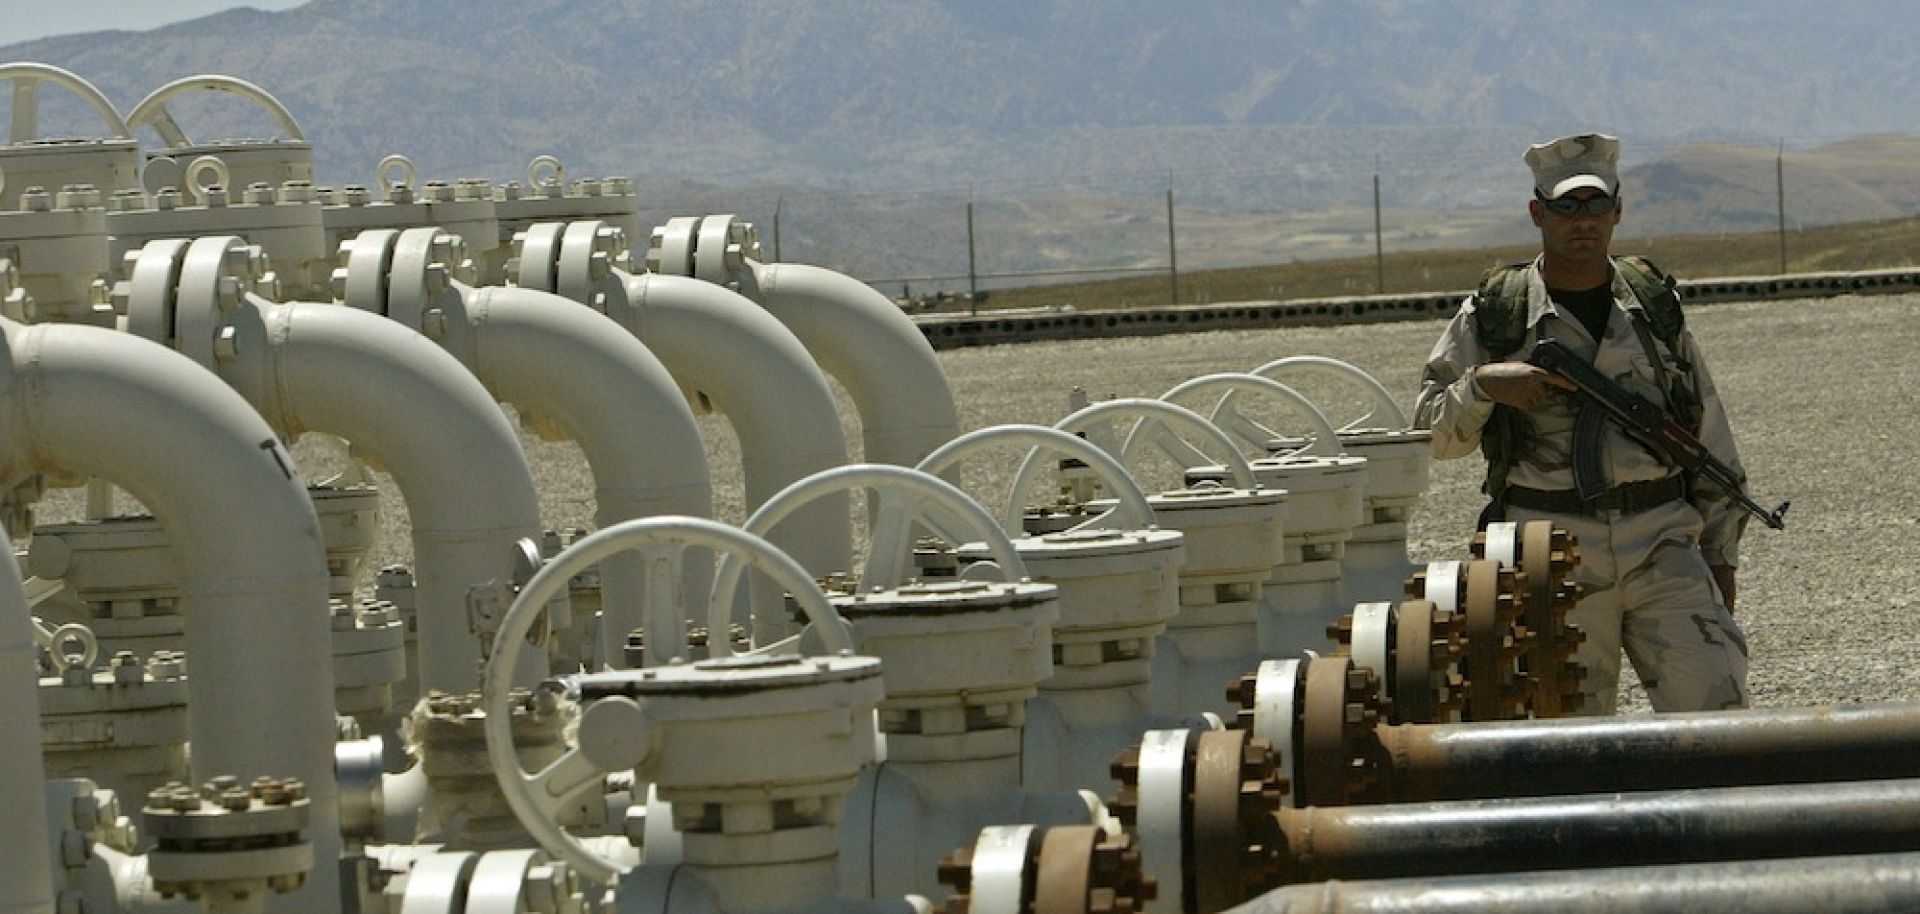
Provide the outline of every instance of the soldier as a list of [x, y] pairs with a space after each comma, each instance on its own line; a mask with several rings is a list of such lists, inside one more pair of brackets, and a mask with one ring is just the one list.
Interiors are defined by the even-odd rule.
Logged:
[[1618, 139], [1587, 133], [1532, 146], [1524, 156], [1535, 177], [1529, 213], [1541, 236], [1542, 252], [1532, 263], [1492, 270], [1451, 321], [1426, 364], [1416, 423], [1432, 429], [1435, 458], [1459, 458], [1479, 447], [1487, 456], [1488, 520], [1550, 520], [1576, 537], [1582, 560], [1575, 575], [1585, 594], [1569, 618], [1588, 634], [1574, 661], [1587, 668], [1583, 713], [1609, 714], [1616, 708], [1622, 647], [1659, 712], [1745, 707], [1746, 642], [1733, 617], [1738, 542], [1747, 517], [1714, 488], [1679, 471], [1611, 423], [1576, 423], [1577, 403], [1563, 392], [1573, 384], [1524, 361], [1539, 340], [1558, 339], [1624, 387], [1662, 405], [1737, 473], [1740, 464], [1726, 416], [1693, 336], [1685, 330], [1672, 282], [1642, 258], [1610, 256], [1610, 242], [1622, 213], [1617, 171]]

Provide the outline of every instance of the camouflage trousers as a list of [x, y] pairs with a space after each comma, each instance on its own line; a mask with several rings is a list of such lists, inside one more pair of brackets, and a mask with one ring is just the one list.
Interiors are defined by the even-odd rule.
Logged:
[[1573, 574], [1584, 594], [1569, 618], [1586, 632], [1586, 639], [1573, 659], [1586, 669], [1582, 715], [1608, 715], [1617, 709], [1622, 652], [1631, 661], [1657, 712], [1746, 708], [1747, 643], [1741, 630], [1728, 612], [1697, 545], [1702, 523], [1698, 512], [1682, 501], [1632, 515], [1608, 511], [1592, 518], [1509, 509], [1508, 521], [1548, 519], [1574, 536], [1581, 561]]

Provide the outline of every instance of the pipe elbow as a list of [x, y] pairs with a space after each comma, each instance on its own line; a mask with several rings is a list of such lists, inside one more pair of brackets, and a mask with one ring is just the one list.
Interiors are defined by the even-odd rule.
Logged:
[[[468, 322], [472, 330], [476, 373], [497, 394], [517, 408], [553, 420], [581, 449], [592, 469], [603, 523], [656, 513], [711, 515], [711, 486], [705, 450], [696, 421], [679, 388], [657, 357], [610, 318], [553, 294], [523, 288], [491, 287], [476, 291], [468, 300]], [[610, 504], [618, 505], [614, 517], [607, 516]]]
[[[379, 316], [338, 306], [297, 303], [270, 307], [278, 358], [275, 373], [281, 410], [291, 428], [322, 431], [344, 437], [393, 475], [405, 499], [416, 535], [462, 538], [470, 535], [507, 534], [511, 538], [536, 534], [540, 524], [538, 496], [516, 432], [485, 388], [459, 361], [424, 336]], [[488, 492], [487, 499], [471, 498], [473, 491]]]
[[859, 406], [868, 461], [912, 465], [959, 432], [958, 415], [950, 385], [932, 347], [911, 320], [879, 292], [853, 278], [826, 269], [800, 264], [754, 264], [751, 286], [760, 304], [794, 332], [827, 372], [839, 379]]

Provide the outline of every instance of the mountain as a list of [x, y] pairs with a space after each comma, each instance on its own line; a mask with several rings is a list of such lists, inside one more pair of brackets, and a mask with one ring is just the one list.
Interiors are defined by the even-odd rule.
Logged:
[[[1703, 0], [1682, 4], [1644, 0], [1152, 0], [803, 0], [774, 4], [729, 0], [317, 0], [281, 13], [235, 10], [147, 32], [102, 31], [0, 46], [0, 59], [40, 61], [75, 70], [127, 111], [152, 88], [190, 73], [223, 72], [263, 85], [291, 109], [315, 145], [323, 181], [366, 183], [381, 156], [404, 151], [431, 177], [516, 178], [536, 153], [557, 154], [574, 174], [631, 174], [664, 209], [696, 205], [745, 187], [763, 213], [784, 193], [820, 194], [816, 208], [858, 212], [871, 193], [906, 188], [916, 197], [954, 214], [971, 184], [1004, 201], [1037, 195], [1130, 199], [1151, 215], [1171, 176], [1183, 203], [1223, 215], [1369, 209], [1371, 175], [1381, 174], [1387, 207], [1434, 214], [1513, 206], [1527, 140], [1589, 128], [1622, 134], [1649, 197], [1634, 213], [1704, 227], [1771, 223], [1771, 207], [1762, 198], [1729, 200], [1713, 188], [1725, 170], [1704, 163], [1728, 155], [1744, 170], [1770, 171], [1773, 144], [1787, 139], [1795, 156], [1842, 137], [1913, 130], [1920, 77], [1908, 62], [1920, 33], [1920, 7], [1904, 0]], [[1869, 154], [1882, 181], [1836, 177], [1801, 218], [1911, 210], [1911, 198], [1882, 157]], [[187, 99], [173, 109], [194, 136], [259, 135], [266, 120], [230, 99]], [[98, 134], [97, 118], [45, 89], [41, 108], [51, 128]], [[1737, 182], [1771, 193], [1771, 175]]]

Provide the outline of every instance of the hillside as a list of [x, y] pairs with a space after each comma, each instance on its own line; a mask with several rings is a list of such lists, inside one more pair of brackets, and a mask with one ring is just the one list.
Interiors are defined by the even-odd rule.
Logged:
[[[314, 142], [323, 183], [370, 183], [372, 164], [393, 151], [411, 155], [427, 177], [517, 179], [533, 154], [558, 154], [573, 175], [633, 175], [649, 220], [697, 212], [743, 212], [769, 230], [776, 205], [783, 209], [783, 253], [876, 279], [966, 275], [965, 201], [976, 196], [977, 272], [1156, 267], [1166, 262], [1165, 190], [1176, 190], [1182, 262], [1197, 268], [1370, 253], [1373, 175], [1380, 175], [1389, 249], [1471, 246], [1523, 240], [1518, 153], [1528, 140], [1577, 129], [1605, 128], [1626, 137], [1630, 210], [1636, 229], [1653, 233], [1750, 230], [1774, 223], [1773, 147], [1786, 139], [1791, 225], [1890, 218], [1920, 210], [1912, 131], [1918, 76], [1907, 60], [1920, 35], [1920, 7], [1898, 1], [1710, 0], [1682, 5], [1639, 0], [1287, 0], [1259, 5], [1198, 0], [1170, 8], [1154, 0], [817, 0], [773, 5], [715, 0], [316, 0], [286, 12], [236, 10], [147, 32], [105, 31], [0, 45], [0, 57], [65, 66], [94, 82], [125, 111], [156, 86], [194, 72], [225, 72], [263, 85], [289, 106]], [[230, 99], [201, 97], [174, 105], [180, 122], [198, 138], [260, 135], [265, 119]], [[62, 92], [45, 91], [40, 105], [47, 132], [97, 136], [98, 120]]]

